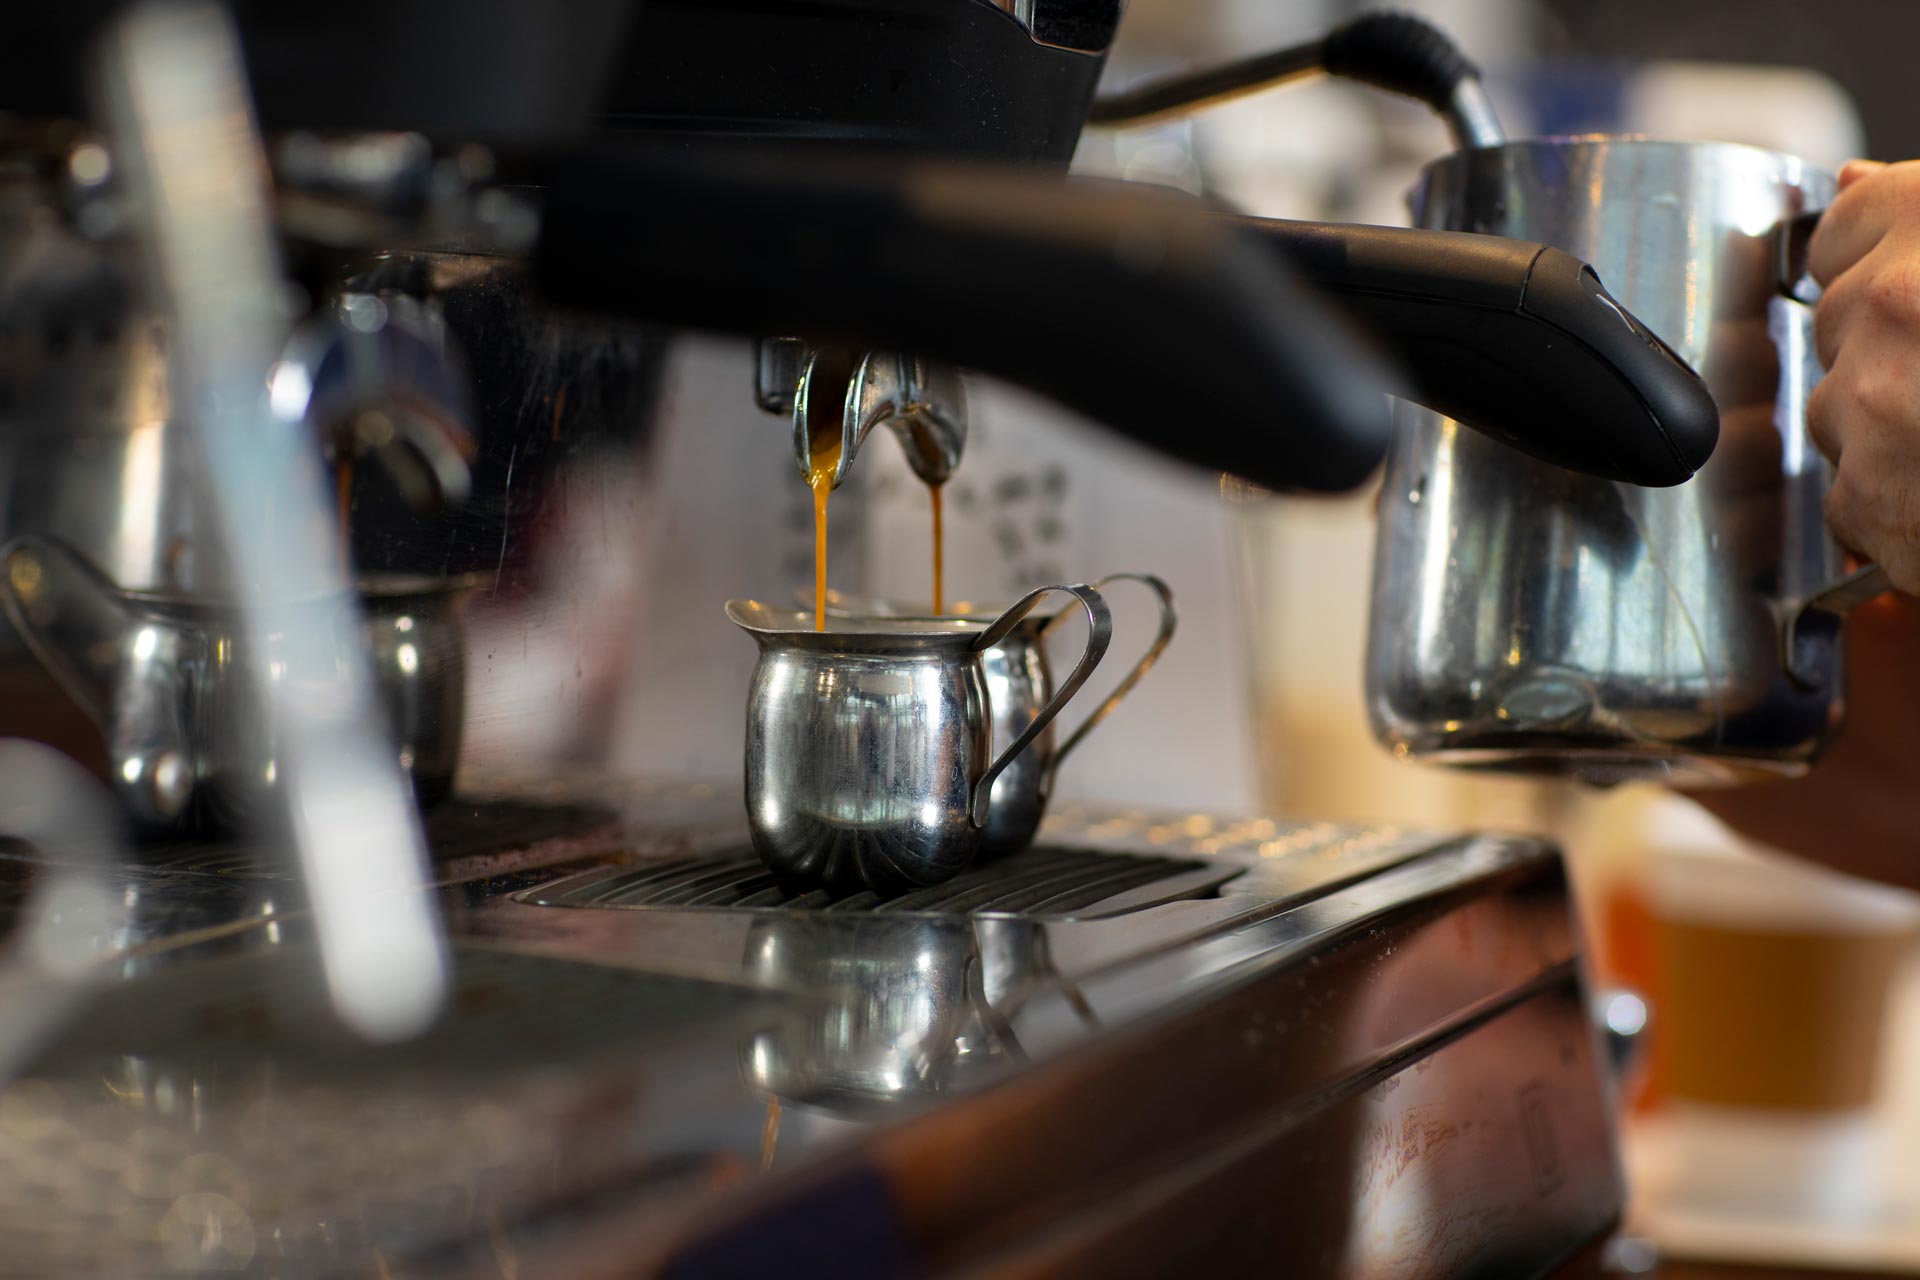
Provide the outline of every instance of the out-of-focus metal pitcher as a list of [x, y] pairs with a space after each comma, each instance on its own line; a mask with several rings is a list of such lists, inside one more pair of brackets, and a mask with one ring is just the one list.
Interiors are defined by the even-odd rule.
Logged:
[[[262, 649], [249, 642], [232, 599], [124, 589], [63, 543], [28, 536], [0, 546], [0, 612], [35, 657], [101, 731], [110, 757], [109, 784], [131, 818], [148, 832], [231, 832], [262, 813], [264, 799], [280, 785], [283, 731], [262, 705], [252, 677], [263, 666], [275, 680], [286, 678], [283, 635]], [[371, 666], [393, 756], [423, 805], [438, 802], [452, 790], [463, 729], [466, 662], [458, 611], [471, 580], [376, 574], [355, 584], [359, 605], [352, 634], [334, 637], [336, 648], [358, 650]]]
[[1376, 735], [1396, 753], [1459, 765], [1571, 774], [1600, 782], [1652, 775], [1700, 782], [1803, 771], [1838, 722], [1843, 709], [1837, 619], [1847, 605], [1884, 587], [1874, 572], [1840, 583], [1841, 552], [1824, 528], [1822, 502], [1831, 475], [1806, 433], [1804, 403], [1820, 376], [1804, 282], [1793, 280], [1791, 231], [1834, 196], [1834, 179], [1793, 157], [1737, 145], [1591, 137], [1517, 142], [1462, 151], [1428, 166], [1412, 197], [1418, 225], [1540, 240], [1590, 260], [1619, 300], [1703, 374], [1722, 414], [1718, 452], [1694, 480], [1670, 489], [1647, 489], [1577, 476], [1523, 455], [1437, 414], [1405, 405], [1381, 496], [1367, 668], [1369, 709]]

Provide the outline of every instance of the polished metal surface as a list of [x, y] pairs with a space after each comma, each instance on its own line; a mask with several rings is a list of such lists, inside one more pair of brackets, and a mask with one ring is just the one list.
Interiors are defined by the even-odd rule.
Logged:
[[1398, 754], [1472, 767], [1565, 773], [1599, 781], [1652, 776], [1699, 783], [1802, 771], [1820, 749], [1842, 712], [1835, 628], [1804, 638], [1827, 653], [1795, 663], [1826, 673], [1814, 689], [1792, 679], [1782, 658], [1782, 610], [1837, 578], [1841, 556], [1823, 525], [1822, 502], [1830, 471], [1807, 437], [1803, 407], [1821, 372], [1813, 346], [1811, 308], [1779, 288], [1778, 247], [1784, 225], [1831, 199], [1834, 180], [1792, 157], [1739, 146], [1600, 137], [1520, 142], [1455, 154], [1428, 167], [1414, 197], [1419, 225], [1539, 239], [1592, 261], [1612, 292], [1703, 374], [1722, 411], [1718, 452], [1694, 480], [1672, 489], [1646, 490], [1566, 474], [1428, 412], [1405, 406], [1383, 484], [1367, 660], [1370, 717], [1378, 738]]
[[606, 909], [685, 911], [746, 911], [782, 915], [820, 911], [965, 920], [985, 915], [1050, 920], [1105, 918], [1213, 892], [1237, 872], [1216, 862], [1050, 846], [1031, 848], [1023, 858], [974, 867], [938, 885], [887, 895], [868, 889], [840, 890], [787, 883], [768, 871], [750, 849], [724, 850], [685, 858], [653, 860], [641, 867], [595, 869], [527, 891], [522, 900], [546, 906]]
[[[885, 427], [897, 438], [911, 469], [923, 482], [937, 487], [949, 480], [963, 453], [967, 432], [967, 411], [963, 380], [953, 366], [889, 352], [866, 352], [855, 361], [851, 353], [835, 348], [818, 348], [807, 355], [798, 384], [791, 397], [792, 436], [797, 464], [803, 479], [810, 474], [817, 438], [839, 436], [840, 451], [831, 487], [838, 488], [846, 478], [861, 447], [876, 428]], [[763, 408], [780, 400], [764, 387], [758, 394]]]
[[[753, 638], [761, 651], [748, 688], [745, 778], [748, 821], [755, 849], [775, 871], [809, 880], [884, 888], [938, 883], [958, 873], [976, 856], [990, 818], [993, 782], [1042, 734], [1100, 661], [1111, 638], [1111, 619], [1103, 599], [1089, 586], [1042, 587], [1024, 597], [984, 628], [965, 620], [828, 619], [828, 629], [816, 632], [810, 615], [745, 601], [729, 602], [727, 616]], [[1005, 640], [1055, 590], [1077, 598], [1090, 624], [1085, 650], [1074, 670], [1007, 745], [996, 745], [982, 654]]]
[[[532, 1209], [630, 1182], [669, 1202], [717, 1182], [724, 1166], [712, 1141], [677, 1151], [672, 1133], [620, 1134], [676, 1087], [664, 1077], [672, 1054], [724, 1068], [737, 1044], [793, 1015], [759, 992], [459, 946], [454, 948], [449, 1011], [424, 1035], [391, 1050], [368, 1049], [343, 1033], [307, 974], [312, 946], [300, 941], [150, 974], [100, 991], [77, 1024], [0, 1091], [0, 1185], [8, 1189], [0, 1219], [8, 1274], [83, 1276], [238, 1273], [313, 1276], [381, 1272], [385, 1257], [408, 1257], [433, 1274], [435, 1253], [453, 1241], [497, 1238]], [[629, 1078], [583, 1065], [615, 1048], [625, 1057]], [[171, 1023], [195, 1020], [199, 1034], [184, 1037]]]
[[1505, 132], [1492, 101], [1479, 77], [1472, 75], [1461, 78], [1442, 114], [1457, 145], [1463, 149], [1498, 146], [1505, 141]]
[[[920, 1275], [1013, 1266], [1058, 1275], [1162, 1272], [1193, 1257], [1261, 1269], [1282, 1231], [1295, 1275], [1537, 1274], [1607, 1228], [1622, 1195], [1564, 875], [1552, 850], [1532, 841], [1175, 814], [1057, 811], [1028, 858], [1054, 847], [1217, 866], [1217, 891], [1108, 916], [1046, 920], [788, 911], [560, 909], [536, 905], [538, 890], [594, 867], [632, 872], [688, 856], [687, 838], [738, 847], [738, 812], [725, 794], [499, 778], [488, 799], [454, 801], [434, 817], [437, 892], [453, 943], [451, 1000], [425, 1036], [401, 1045], [366, 1045], [339, 1024], [316, 977], [312, 920], [300, 877], [230, 877], [197, 856], [107, 868], [131, 922], [88, 1000], [0, 1091], [0, 1228], [14, 1270], [82, 1276], [229, 1268], [284, 1274], [703, 1274], [721, 1250], [773, 1274], [796, 1247], [827, 1248], [795, 1223], [837, 1222], [833, 1245]], [[0, 915], [14, 918], [70, 851], [0, 858]]]
[[[263, 646], [242, 626], [237, 605], [202, 596], [123, 590], [75, 553], [52, 541], [23, 536], [0, 548], [0, 608], [40, 661], [106, 738], [112, 790], [135, 821], [155, 831], [232, 832], [261, 817], [280, 795], [287, 726], [258, 696], [259, 684], [288, 680], [283, 636], [269, 633]], [[462, 734], [466, 655], [457, 611], [470, 582], [452, 579], [368, 577], [358, 583], [359, 607], [337, 649], [352, 653], [371, 667], [388, 738], [385, 754], [407, 777], [421, 803], [437, 802], [451, 789]], [[324, 614], [295, 611], [296, 625], [320, 629], [329, 623]]]
[[[671, 1253], [691, 1271], [727, 1259], [774, 1266], [805, 1204], [890, 1205], [877, 1222], [838, 1245], [916, 1272], [1008, 1269], [1044, 1275], [1158, 1274], [1190, 1261], [1268, 1267], [1280, 1232], [1292, 1275], [1539, 1274], [1613, 1222], [1623, 1197], [1560, 872], [1549, 854], [1524, 840], [1415, 841], [1412, 860], [1372, 861], [1392, 845], [1356, 830], [1090, 815], [1054, 826], [1075, 842], [1101, 829], [1113, 840], [1236, 860], [1248, 869], [1215, 900], [1178, 902], [1111, 922], [906, 930], [882, 936], [871, 921], [824, 914], [698, 934], [707, 956], [740, 945], [756, 981], [840, 992], [810, 1017], [752, 1037], [742, 1051], [743, 1078], [776, 1087], [787, 1123], [818, 1110], [853, 1120], [911, 1113], [801, 1178], [768, 1181], [719, 1211]], [[662, 952], [637, 928], [582, 944], [653, 963]], [[1314, 888], [1294, 897], [1266, 875], [1312, 869]], [[1192, 996], [1165, 1005], [1169, 982]]]

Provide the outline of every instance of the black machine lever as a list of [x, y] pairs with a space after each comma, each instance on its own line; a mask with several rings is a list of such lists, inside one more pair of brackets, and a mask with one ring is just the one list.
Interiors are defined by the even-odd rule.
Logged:
[[1087, 122], [1096, 125], [1129, 125], [1180, 115], [1290, 81], [1326, 73], [1417, 98], [1439, 112], [1462, 147], [1493, 145], [1503, 138], [1499, 121], [1480, 81], [1479, 71], [1444, 32], [1414, 14], [1373, 10], [1317, 40], [1223, 64], [1154, 80], [1093, 100]]
[[[1718, 412], [1697, 374], [1611, 297], [1584, 262], [1541, 244], [1463, 233], [1227, 217], [1174, 194], [1007, 168], [936, 162], [890, 162], [713, 147], [596, 151], [576, 157], [551, 175], [536, 260], [538, 282], [553, 301], [646, 320], [753, 336], [773, 332], [902, 350], [994, 373], [1038, 390], [1165, 454], [1279, 489], [1338, 491], [1362, 483], [1384, 452], [1389, 431], [1380, 391], [1400, 393], [1527, 452], [1573, 470], [1648, 486], [1680, 484], [1705, 463], [1717, 438]], [[1377, 357], [1355, 337], [1356, 328], [1375, 334]]]
[[1391, 427], [1381, 390], [1392, 386], [1386, 369], [1324, 303], [1294, 285], [1284, 260], [1228, 220], [1184, 197], [1115, 183], [1085, 183], [1027, 169], [938, 162], [890, 161], [707, 145], [591, 151], [550, 171], [536, 259], [536, 282], [554, 302], [645, 320], [752, 336], [781, 333], [894, 349], [963, 365], [1030, 386], [1165, 454], [1276, 488], [1336, 492], [1361, 484], [1384, 455]]
[[1698, 373], [1610, 296], [1587, 263], [1543, 244], [1469, 233], [1241, 218], [1237, 224], [1281, 250], [1298, 275], [1368, 328], [1412, 382], [1406, 396], [1541, 459], [1584, 473], [1656, 488], [1684, 482], [1706, 462], [1718, 438], [1718, 411]]

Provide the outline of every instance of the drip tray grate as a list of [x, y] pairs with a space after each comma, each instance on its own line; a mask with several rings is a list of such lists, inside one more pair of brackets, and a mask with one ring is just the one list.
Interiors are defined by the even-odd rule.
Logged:
[[1034, 847], [1010, 858], [968, 871], [946, 883], [887, 896], [868, 890], [836, 890], [791, 883], [776, 876], [747, 848], [591, 871], [544, 884], [520, 895], [522, 902], [555, 907], [688, 911], [819, 912], [948, 916], [1009, 915], [1033, 919], [1095, 918], [1123, 914], [1170, 901], [1210, 895], [1241, 869], [1229, 863], [1056, 847]]

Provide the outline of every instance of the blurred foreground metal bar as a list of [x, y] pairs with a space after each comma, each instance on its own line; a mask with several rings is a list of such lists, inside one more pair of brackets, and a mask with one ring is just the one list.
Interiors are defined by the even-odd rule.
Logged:
[[250, 108], [237, 37], [228, 15], [216, 7], [151, 5], [132, 10], [109, 35], [102, 53], [100, 84], [106, 122], [123, 165], [155, 299], [173, 343], [172, 372], [201, 443], [245, 634], [255, 651], [284, 655], [284, 661], [258, 664], [261, 705], [278, 732], [287, 824], [311, 899], [331, 998], [344, 1021], [371, 1039], [407, 1037], [432, 1019], [442, 1000], [447, 968], [435, 910], [425, 895], [425, 842], [405, 779], [384, 737], [367, 666], [355, 647], [337, 639], [357, 634], [355, 608], [325, 503], [316, 444], [275, 424], [266, 406], [267, 379], [290, 329], [270, 215], [267, 164]]

